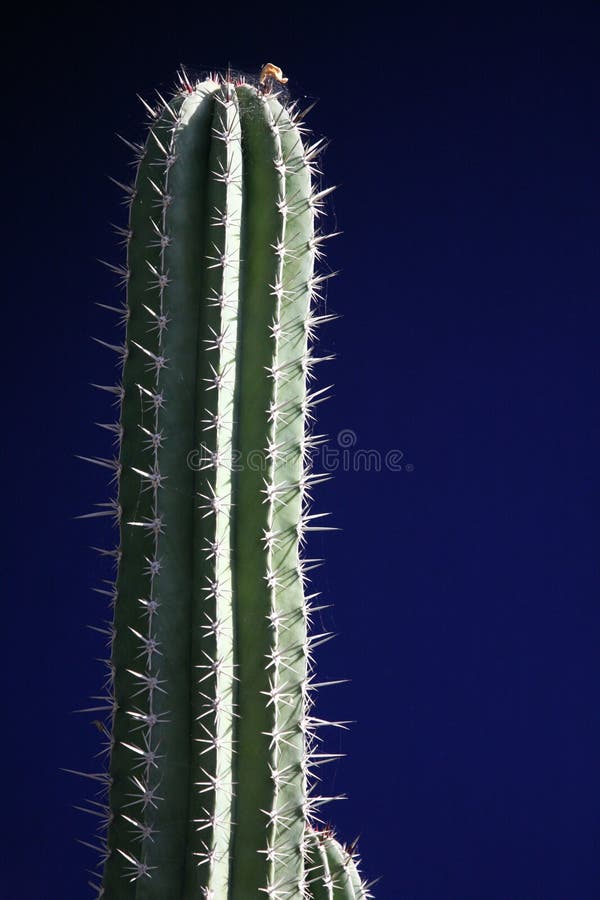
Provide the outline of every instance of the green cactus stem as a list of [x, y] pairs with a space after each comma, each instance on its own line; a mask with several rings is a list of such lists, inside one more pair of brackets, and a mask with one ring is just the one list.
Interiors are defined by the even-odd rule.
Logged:
[[315, 794], [315, 767], [333, 757], [319, 752], [316, 730], [323, 723], [313, 715], [313, 651], [329, 634], [312, 634], [311, 620], [319, 601], [305, 590], [309, 562], [300, 553], [308, 532], [324, 527], [308, 507], [312, 487], [325, 476], [311, 471], [311, 452], [318, 441], [310, 427], [326, 389], [315, 387], [314, 330], [328, 315], [317, 312], [326, 275], [314, 272], [327, 236], [315, 228], [330, 189], [317, 190], [315, 159], [324, 142], [307, 145], [302, 120], [273, 90], [282, 70], [266, 67], [259, 82], [214, 75], [193, 85], [185, 75], [175, 95], [152, 110], [147, 143], [139, 149], [136, 182], [128, 191], [127, 268], [117, 270], [126, 286], [124, 345], [113, 345], [123, 364], [120, 384], [108, 388], [120, 406], [119, 422], [108, 426], [120, 444], [116, 460], [92, 459], [113, 471], [119, 496], [90, 515], [114, 515], [119, 531], [114, 584], [107, 691], [109, 769], [95, 776], [105, 796], [90, 809], [99, 815], [102, 860], [96, 890], [106, 900], [308, 900], [346, 900], [371, 897], [351, 858], [328, 830], [318, 831], [323, 798]]

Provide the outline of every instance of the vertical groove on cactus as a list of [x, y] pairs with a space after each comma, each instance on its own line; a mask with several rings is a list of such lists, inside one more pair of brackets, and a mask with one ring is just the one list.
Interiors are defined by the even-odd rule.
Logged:
[[[111, 345], [123, 366], [121, 384], [102, 387], [120, 404], [120, 422], [103, 424], [119, 446], [119, 460], [96, 458], [118, 481], [118, 496], [87, 517], [111, 516], [120, 529], [119, 547], [104, 552], [117, 562], [116, 580], [101, 590], [111, 601], [109, 678], [106, 695], [109, 771], [92, 775], [104, 793], [88, 810], [100, 818], [101, 864], [97, 895], [108, 900], [245, 900], [366, 900], [370, 895], [351, 856], [328, 830], [315, 831], [320, 806], [331, 798], [314, 796], [315, 768], [337, 755], [318, 752], [317, 728], [326, 724], [312, 714], [314, 649], [331, 635], [309, 633], [317, 595], [305, 596], [307, 574], [313, 563], [300, 555], [307, 533], [322, 527], [308, 509], [312, 487], [325, 476], [311, 472], [311, 451], [323, 439], [311, 433], [314, 410], [328, 389], [311, 387], [317, 362], [311, 346], [317, 326], [333, 317], [315, 312], [327, 276], [314, 274], [327, 235], [314, 230], [329, 188], [319, 193], [314, 187], [315, 159], [325, 142], [304, 146], [302, 118], [265, 84], [214, 76], [193, 85], [183, 74], [180, 91], [153, 111], [146, 146], [133, 145], [138, 164], [135, 186], [126, 189], [130, 210], [128, 227], [119, 231], [127, 244], [127, 268], [113, 267], [128, 290], [125, 310], [116, 309], [127, 329], [124, 345]], [[280, 68], [270, 66], [268, 76], [283, 81]]]

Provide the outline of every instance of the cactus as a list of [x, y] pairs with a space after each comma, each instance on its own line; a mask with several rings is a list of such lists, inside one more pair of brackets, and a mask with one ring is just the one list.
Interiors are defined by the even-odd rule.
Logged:
[[372, 896], [359, 876], [356, 856], [341, 845], [319, 815], [326, 798], [315, 794], [316, 766], [335, 757], [320, 751], [315, 729], [325, 724], [313, 714], [313, 650], [330, 635], [312, 633], [311, 621], [320, 601], [305, 591], [310, 562], [301, 555], [306, 534], [323, 526], [307, 507], [313, 485], [325, 477], [311, 470], [311, 453], [322, 438], [311, 433], [314, 411], [328, 389], [314, 386], [314, 331], [331, 316], [318, 310], [326, 275], [314, 271], [328, 235], [314, 228], [330, 189], [317, 190], [315, 160], [325, 141], [307, 144], [302, 116], [283, 98], [281, 70], [269, 63], [258, 80], [216, 74], [193, 84], [184, 72], [173, 96], [152, 109], [147, 142], [138, 147], [136, 183], [128, 189], [127, 266], [114, 267], [126, 288], [126, 302], [118, 311], [127, 330], [123, 345], [112, 345], [123, 367], [119, 385], [106, 387], [120, 408], [119, 422], [103, 426], [113, 433], [119, 450], [116, 459], [91, 458], [113, 472], [118, 496], [86, 516], [112, 516], [120, 531], [117, 549], [101, 551], [114, 557], [116, 576], [106, 589], [112, 604], [106, 704], [107, 769], [90, 776], [100, 783], [101, 796], [89, 806], [99, 821], [100, 871], [92, 885], [105, 900], [248, 900], [264, 896], [277, 900], [349, 900]]

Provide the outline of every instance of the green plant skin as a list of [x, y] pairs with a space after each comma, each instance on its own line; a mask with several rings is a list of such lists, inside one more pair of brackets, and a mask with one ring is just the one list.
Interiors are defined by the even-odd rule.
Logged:
[[370, 896], [352, 860], [331, 833], [314, 830], [323, 798], [312, 796], [313, 769], [319, 763], [311, 698], [313, 644], [309, 629], [314, 602], [304, 594], [306, 573], [300, 550], [306, 532], [313, 528], [306, 507], [314, 477], [310, 471], [310, 417], [320, 395], [309, 390], [316, 360], [309, 341], [314, 325], [316, 221], [322, 201], [313, 184], [311, 155], [289, 110], [268, 89], [215, 77], [192, 86], [188, 83], [155, 114], [137, 171], [128, 227], [126, 326], [120, 399], [120, 449], [117, 463], [119, 538], [110, 657], [111, 738], [103, 872], [97, 894], [109, 900], [249, 900], [353, 900]]
[[336, 840], [331, 829], [320, 831], [313, 830], [308, 833], [306, 844], [306, 857], [310, 895], [311, 900], [366, 900], [372, 895], [360, 877], [357, 859]]

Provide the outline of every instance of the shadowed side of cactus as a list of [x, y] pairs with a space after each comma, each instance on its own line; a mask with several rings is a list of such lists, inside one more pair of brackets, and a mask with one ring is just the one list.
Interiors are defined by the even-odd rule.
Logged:
[[107, 900], [246, 900], [263, 896], [277, 900], [346, 900], [370, 897], [352, 858], [328, 829], [318, 830], [320, 807], [328, 799], [315, 794], [315, 767], [333, 757], [320, 753], [315, 729], [323, 723], [313, 715], [313, 650], [327, 635], [312, 634], [310, 624], [319, 600], [304, 591], [309, 562], [300, 555], [307, 532], [323, 526], [308, 508], [312, 486], [324, 477], [311, 470], [311, 452], [320, 438], [312, 436], [311, 421], [325, 390], [314, 387], [314, 330], [328, 315], [316, 312], [325, 276], [314, 273], [326, 236], [314, 228], [329, 190], [316, 190], [314, 160], [324, 142], [306, 146], [304, 125], [271, 89], [282, 71], [271, 65], [257, 85], [216, 75], [194, 84], [183, 76], [181, 89], [154, 111], [132, 190], [127, 241], [125, 343], [117, 348], [123, 363], [122, 380], [113, 390], [120, 405], [120, 421], [110, 427], [120, 443], [117, 460], [95, 460], [115, 469], [119, 496], [93, 515], [114, 515], [120, 527], [110, 640], [108, 699], [109, 769], [97, 776], [106, 797], [93, 806], [101, 821], [102, 867], [96, 891]]

